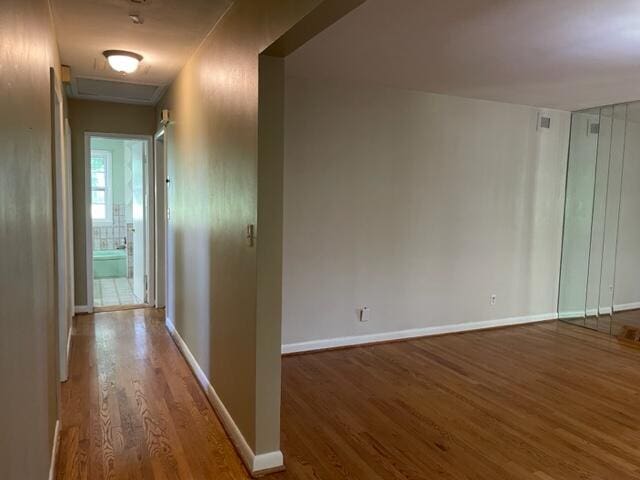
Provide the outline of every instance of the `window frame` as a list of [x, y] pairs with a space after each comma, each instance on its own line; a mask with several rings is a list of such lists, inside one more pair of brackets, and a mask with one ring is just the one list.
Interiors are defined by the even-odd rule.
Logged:
[[[112, 151], [101, 149], [90, 149], [90, 155], [89, 164], [90, 168], [89, 177], [90, 189], [91, 189], [89, 197], [91, 201], [90, 204], [90, 209], [91, 219], [94, 226], [98, 226], [113, 225], [113, 204], [112, 179]], [[103, 190], [102, 188], [94, 189], [92, 183], [92, 176], [93, 172], [92, 165], [92, 161], [94, 154], [104, 156], [105, 162], [105, 186]], [[94, 203], [92, 194], [94, 190], [105, 192], [105, 219], [97, 219], [93, 217], [93, 207]]]

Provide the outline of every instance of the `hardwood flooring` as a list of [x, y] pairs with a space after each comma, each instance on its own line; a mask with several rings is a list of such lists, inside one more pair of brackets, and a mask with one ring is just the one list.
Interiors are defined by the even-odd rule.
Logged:
[[[283, 358], [282, 445], [287, 471], [270, 476], [273, 480], [306, 479], [438, 479], [615, 480], [640, 479], [640, 349], [607, 335], [556, 322], [434, 337]], [[80, 317], [74, 339], [70, 380], [63, 388], [63, 425], [57, 478], [121, 478], [244, 479], [247, 475], [194, 378], [166, 332], [158, 312], [145, 310]]]
[[57, 479], [218, 479], [222, 480], [250, 478], [186, 363], [164, 327], [163, 311], [147, 309], [104, 313], [77, 317], [75, 334], [72, 343], [69, 380], [62, 386], [62, 426], [57, 471]]
[[526, 479], [530, 480], [609, 479], [640, 479], [640, 350], [621, 344], [613, 337], [557, 322], [426, 338], [367, 347], [288, 357], [283, 364], [283, 443], [289, 478], [303, 479]]

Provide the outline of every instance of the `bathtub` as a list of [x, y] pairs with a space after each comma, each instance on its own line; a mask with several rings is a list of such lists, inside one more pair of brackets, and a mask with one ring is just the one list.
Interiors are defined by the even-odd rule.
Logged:
[[95, 279], [104, 278], [108, 278], [127, 277], [127, 254], [125, 249], [118, 249], [114, 250], [95, 250], [93, 253], [93, 275]]

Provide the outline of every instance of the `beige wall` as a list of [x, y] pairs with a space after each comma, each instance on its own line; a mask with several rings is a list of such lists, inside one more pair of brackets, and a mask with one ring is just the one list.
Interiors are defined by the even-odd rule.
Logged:
[[258, 224], [259, 240], [257, 244], [256, 363], [256, 397], [263, 401], [256, 403], [256, 423], [264, 427], [256, 433], [256, 449], [260, 451], [279, 450], [278, 437], [270, 433], [279, 431], [280, 426], [281, 356], [282, 283], [283, 177], [284, 147], [284, 59], [261, 55], [259, 64], [260, 86], [259, 94], [258, 163]]
[[0, 225], [0, 295], [2, 334], [0, 338], [0, 426], [0, 478], [7, 480], [40, 480], [47, 479], [57, 412], [58, 371], [57, 366], [57, 324], [55, 318], [55, 295], [53, 233], [54, 225], [53, 206], [50, 67], [59, 65], [48, 2], [44, 0], [8, 0], [3, 2], [0, 12], [0, 106]]
[[[317, 0], [280, 1], [276, 0], [248, 1], [240, 0], [235, 2], [179, 76], [158, 108], [170, 108], [173, 121], [168, 133], [168, 173], [171, 180], [169, 195], [171, 218], [169, 225], [170, 279], [175, 291], [170, 294], [168, 314], [233, 418], [251, 448], [258, 454], [279, 449], [279, 424], [278, 420], [279, 390], [266, 385], [278, 385], [280, 373], [277, 353], [279, 348], [279, 325], [257, 325], [256, 285], [257, 281], [256, 248], [248, 245], [245, 237], [247, 225], [257, 223], [258, 173], [258, 54], [321, 1]], [[257, 413], [267, 404], [269, 413]]]
[[[283, 344], [287, 344], [467, 323], [556, 313], [565, 178], [570, 116], [568, 112], [550, 111], [552, 129], [537, 131], [538, 108], [384, 88], [287, 77], [285, 118]], [[359, 323], [357, 310], [364, 305], [371, 307], [371, 321]], [[497, 294], [497, 305], [490, 306], [490, 294]]]
[[72, 133], [72, 164], [74, 243], [75, 301], [76, 305], [87, 306], [86, 277], [86, 233], [85, 156], [84, 133], [89, 132], [110, 133], [140, 135], [153, 135], [156, 130], [156, 113], [154, 107], [74, 99], [68, 99], [68, 110], [70, 126]]

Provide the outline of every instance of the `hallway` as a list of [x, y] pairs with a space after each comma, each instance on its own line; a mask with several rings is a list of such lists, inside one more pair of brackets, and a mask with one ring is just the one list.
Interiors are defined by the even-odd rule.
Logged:
[[145, 309], [77, 316], [71, 352], [69, 380], [62, 385], [62, 427], [57, 479], [87, 479], [120, 478], [149, 480], [165, 478], [199, 479], [203, 478], [234, 479], [249, 478], [231, 443], [190, 370], [165, 328], [163, 310]]

